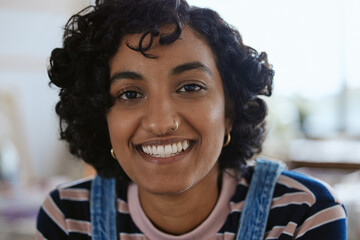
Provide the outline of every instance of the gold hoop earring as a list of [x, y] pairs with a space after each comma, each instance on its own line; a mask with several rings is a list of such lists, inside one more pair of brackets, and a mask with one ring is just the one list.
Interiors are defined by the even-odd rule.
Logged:
[[179, 124], [175, 119], [175, 123], [176, 127], [175, 128], [171, 128], [174, 133], [178, 128], [179, 126]]
[[117, 159], [113, 149], [111, 149], [110, 152], [113, 158], [116, 159]]
[[228, 146], [231, 140], [231, 136], [229, 131], [227, 131], [226, 140], [227, 141], [223, 144], [223, 148], [224, 147]]

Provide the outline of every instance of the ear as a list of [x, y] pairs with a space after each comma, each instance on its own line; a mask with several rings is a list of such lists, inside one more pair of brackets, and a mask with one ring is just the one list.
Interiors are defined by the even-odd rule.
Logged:
[[226, 118], [225, 121], [225, 127], [226, 131], [231, 132], [233, 124], [233, 120], [229, 118]]

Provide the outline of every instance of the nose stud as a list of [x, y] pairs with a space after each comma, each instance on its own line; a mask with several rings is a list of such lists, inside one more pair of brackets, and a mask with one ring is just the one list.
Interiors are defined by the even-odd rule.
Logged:
[[171, 128], [174, 133], [178, 128], [179, 126], [179, 124], [175, 119], [175, 123], [176, 127], [175, 128]]

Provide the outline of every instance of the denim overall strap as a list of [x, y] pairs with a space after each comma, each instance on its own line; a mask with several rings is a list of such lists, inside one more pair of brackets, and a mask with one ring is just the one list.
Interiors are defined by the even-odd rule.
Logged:
[[283, 166], [282, 164], [261, 159], [257, 159], [257, 161], [255, 169], [245, 201], [245, 205], [241, 215], [237, 237], [236, 240], [263, 240], [265, 232], [273, 194], [277, 179], [283, 170]]
[[115, 179], [111, 178], [103, 178], [97, 175], [93, 181], [92, 181], [90, 201], [90, 209], [92, 228], [92, 240], [116, 240], [116, 204]]

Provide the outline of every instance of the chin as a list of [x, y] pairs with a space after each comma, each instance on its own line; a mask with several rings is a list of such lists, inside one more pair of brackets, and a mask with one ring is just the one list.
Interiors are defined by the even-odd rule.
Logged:
[[148, 192], [153, 194], [160, 195], [177, 195], [182, 193], [191, 188], [191, 187], [190, 183], [189, 185], [184, 184], [184, 182], [178, 182], [175, 184], [171, 184], [162, 182], [161, 184], [153, 184], [149, 186], [143, 186], [142, 188]]

